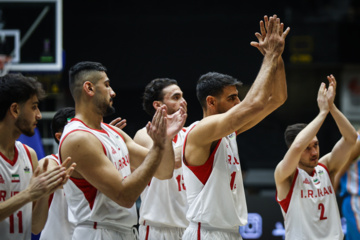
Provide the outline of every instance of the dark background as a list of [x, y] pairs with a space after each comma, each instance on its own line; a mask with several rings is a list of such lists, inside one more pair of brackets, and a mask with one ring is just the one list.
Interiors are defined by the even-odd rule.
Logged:
[[[277, 14], [286, 27], [290, 26], [291, 30], [286, 40], [286, 46], [283, 56], [286, 68], [288, 91], [288, 98], [285, 104], [252, 129], [242, 134], [238, 138], [240, 156], [244, 168], [266, 168], [273, 169], [284, 154], [286, 149], [283, 138], [283, 133], [287, 125], [299, 122], [310, 122], [318, 112], [316, 100], [317, 91], [321, 81], [327, 82], [326, 76], [332, 73], [337, 77], [339, 87], [337, 93], [336, 103], [339, 107], [341, 77], [345, 67], [349, 65], [359, 69], [360, 5], [358, 1], [351, 0], [287, 1], [205, 1], [188, 2], [154, 1], [139, 1], [133, 2], [102, 0], [86, 0], [68, 1], [64, 0], [63, 5], [63, 50], [64, 60], [63, 71], [55, 73], [33, 72], [44, 84], [50, 96], [41, 105], [41, 111], [56, 111], [61, 107], [74, 105], [69, 91], [67, 73], [70, 67], [80, 61], [94, 61], [101, 62], [107, 67], [112, 86], [117, 95], [114, 101], [117, 114], [103, 119], [107, 122], [118, 116], [127, 119], [128, 124], [125, 130], [131, 137], [151, 119], [142, 109], [141, 98], [145, 85], [154, 78], [167, 77], [176, 79], [183, 91], [188, 104], [188, 119], [186, 125], [202, 118], [202, 111], [195, 95], [195, 85], [199, 76], [210, 71], [215, 71], [232, 75], [244, 83], [239, 97], [243, 98], [256, 77], [262, 62], [262, 56], [257, 49], [250, 46], [250, 42], [257, 40], [254, 33], [259, 30], [259, 21], [266, 15]], [[51, 17], [55, 12], [53, 8], [22, 49], [22, 61], [31, 62], [42, 54], [44, 36], [53, 36]], [[3, 17], [7, 27], [12, 29], [18, 26], [28, 29], [33, 19], [42, 8], [25, 8], [22, 13], [17, 6], [11, 3], [0, 3], [1, 8], [5, 9]], [[329, 116], [318, 134], [322, 154], [329, 152], [340, 136], [333, 119]], [[50, 54], [54, 53], [53, 43]], [[47, 129], [47, 125], [40, 128]]]

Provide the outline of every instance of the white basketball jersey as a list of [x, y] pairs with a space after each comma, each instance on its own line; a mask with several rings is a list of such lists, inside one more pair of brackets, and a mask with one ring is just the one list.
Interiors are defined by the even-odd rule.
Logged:
[[[186, 192], [186, 188], [184, 183], [182, 166], [179, 168], [174, 170], [172, 178], [167, 180], [160, 180], [154, 177], [142, 193], [141, 196], [140, 219], [139, 223], [145, 225], [153, 225], [159, 227], [169, 227], [186, 228], [189, 223], [186, 217], [187, 207]], [[182, 146], [185, 136], [185, 129], [182, 129], [173, 140], [173, 146], [174, 148]]]
[[338, 207], [335, 192], [332, 185], [327, 168], [323, 164], [319, 163], [315, 168], [312, 176], [300, 168], [297, 168], [291, 188], [286, 198], [281, 201], [277, 199], [280, 205], [284, 217], [286, 234], [284, 239], [299, 240], [317, 239], [336, 240], [343, 240], [343, 235]]
[[[0, 152], [0, 202], [4, 201], [24, 190], [28, 187], [31, 178], [33, 174], [33, 169], [30, 152], [27, 147], [17, 140], [15, 143], [15, 155], [12, 161], [8, 159]], [[32, 217], [32, 202], [26, 204], [4, 220], [0, 222], [0, 238], [8, 240], [27, 240], [31, 239]]]
[[[72, 238], [72, 234], [75, 227], [75, 225], [68, 220], [68, 208], [67, 203], [65, 198], [65, 194], [63, 189], [57, 189], [50, 198], [51, 200], [49, 209], [48, 216], [45, 226], [41, 233], [40, 240], [69, 240]], [[58, 155], [51, 154], [45, 158], [52, 159], [48, 161], [56, 161], [59, 166], [60, 162]]]
[[[112, 229], [119, 231], [130, 231], [132, 226], [137, 224], [137, 214], [135, 204], [130, 208], [126, 208], [119, 205], [99, 191], [84, 179], [80, 179], [70, 178], [68, 182], [64, 185], [64, 189], [67, 202], [70, 211], [69, 216], [70, 221], [73, 217], [74, 224], [93, 224], [95, 228], [98, 224], [105, 225]], [[121, 174], [124, 179], [131, 174], [129, 154], [127, 147], [121, 135], [108, 124], [101, 123], [102, 130], [92, 129], [85, 125], [81, 120], [74, 118], [65, 127], [60, 141], [59, 154], [63, 142], [69, 134], [78, 131], [85, 131], [90, 133], [99, 139], [103, 147], [104, 153], [114, 165], [114, 166]]]
[[[219, 140], [215, 148], [207, 161], [204, 165], [196, 167], [186, 165], [185, 153], [186, 149], [186, 137], [183, 148], [183, 171], [189, 207], [187, 214], [187, 218], [190, 222], [199, 223], [203, 226], [207, 225], [211, 227], [238, 231], [239, 226], [247, 224], [247, 209], [244, 191], [243, 182], [236, 140], [236, 133], [233, 133]], [[196, 126], [197, 121], [190, 126], [187, 134]], [[204, 172], [208, 172], [210, 174], [205, 177]]]

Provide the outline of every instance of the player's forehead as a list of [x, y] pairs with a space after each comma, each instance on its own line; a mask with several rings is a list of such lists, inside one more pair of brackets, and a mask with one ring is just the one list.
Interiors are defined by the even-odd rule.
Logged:
[[313, 146], [314, 144], [318, 144], [318, 142], [319, 142], [317, 137], [315, 136], [310, 142], [308, 146]]
[[231, 85], [229, 86], [225, 86], [222, 91], [221, 97], [227, 98], [228, 97], [232, 95], [238, 95], [238, 91], [236, 87], [237, 86]]
[[162, 92], [165, 99], [165, 97], [170, 97], [177, 94], [182, 95], [183, 93], [178, 85], [174, 84], [173, 84], [171, 85], [170, 85], [164, 88], [163, 88]]

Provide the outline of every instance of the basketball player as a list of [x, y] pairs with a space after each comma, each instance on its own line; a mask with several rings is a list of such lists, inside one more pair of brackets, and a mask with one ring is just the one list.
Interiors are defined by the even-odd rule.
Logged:
[[[357, 134], [354, 128], [346, 118], [337, 108], [334, 103], [336, 87], [336, 82], [334, 77], [331, 75], [327, 77], [329, 81], [329, 86], [327, 90], [325, 83], [322, 83], [319, 89], [317, 100], [318, 101], [319, 113], [308, 125], [304, 124], [295, 124], [287, 127], [285, 134], [285, 140], [289, 149], [282, 160], [280, 161], [275, 170], [275, 180], [277, 192], [277, 200], [281, 207], [285, 223], [285, 238], [294, 240], [303, 239], [343, 239], [343, 235], [335, 192], [332, 183], [337, 172], [348, 158], [351, 151], [356, 142]], [[316, 135], [329, 112], [334, 119], [338, 127], [342, 137], [336, 144], [330, 153], [325, 155], [319, 159], [319, 143]]]
[[[139, 227], [139, 235], [141, 240], [181, 239], [184, 231], [188, 224], [186, 217], [187, 206], [186, 193], [186, 188], [183, 181], [181, 157], [181, 148], [185, 135], [185, 127], [173, 138], [173, 144], [175, 155], [175, 167], [172, 178], [167, 180], [160, 180], [155, 177], [153, 177], [141, 195], [141, 199]], [[151, 81], [146, 87], [143, 96], [143, 109], [152, 117], [156, 110], [166, 104], [168, 115], [172, 114], [179, 110], [181, 105], [186, 110], [186, 102], [183, 97], [183, 93], [177, 84], [177, 80], [166, 78], [159, 78]], [[147, 134], [145, 126], [137, 132], [134, 138], [135, 142], [149, 149], [153, 146], [152, 138]]]
[[203, 110], [203, 119], [189, 126], [183, 149], [183, 171], [189, 208], [187, 214], [187, 218], [190, 223], [183, 236], [184, 240], [195, 239], [241, 239], [239, 232], [239, 226], [247, 224], [247, 211], [236, 140], [236, 135], [241, 133], [251, 128], [284, 103], [287, 97], [285, 72], [283, 61], [281, 56], [284, 49], [285, 39], [289, 31], [282, 32], [283, 26], [275, 14], [269, 20], [265, 31], [264, 24], [261, 20], [261, 34], [257, 34], [259, 42], [256, 46], [261, 50], [264, 55], [263, 63], [257, 77], [243, 101], [239, 101], [237, 88], [241, 83], [234, 78], [220, 73], [210, 72], [201, 76], [197, 83], [197, 96]]
[[[65, 197], [63, 189], [57, 189], [53, 194], [49, 202], [49, 208], [48, 217], [44, 228], [41, 233], [40, 240], [67, 240], [72, 238], [72, 234], [75, 226], [68, 218], [68, 208]], [[57, 111], [52, 120], [51, 127], [51, 131], [55, 142], [59, 144], [60, 139], [64, 128], [67, 123], [71, 119], [75, 116], [75, 109], [72, 107], [67, 107], [61, 109]], [[60, 163], [58, 154], [51, 154], [38, 161], [40, 166], [45, 163], [46, 159], [48, 159], [49, 163], [48, 169], [57, 167]], [[119, 117], [110, 122], [110, 124], [122, 129], [126, 126], [126, 120]]]
[[42, 230], [46, 220], [48, 196], [57, 188], [64, 184], [75, 166], [65, 169], [69, 159], [65, 160], [63, 165], [48, 171], [47, 170], [47, 161], [42, 169], [39, 168], [36, 154], [34, 150], [18, 141], [16, 141], [22, 133], [28, 136], [32, 136], [37, 123], [41, 118], [41, 114], [38, 106], [39, 102], [45, 95], [40, 83], [30, 77], [25, 77], [20, 74], [8, 74], [0, 78], [0, 160], [0, 229], [1, 239], [31, 239], [31, 232], [37, 234]]
[[[102, 122], [103, 116], [114, 111], [112, 104], [115, 93], [110, 86], [110, 81], [106, 73], [106, 69], [102, 64], [93, 62], [80, 62], [71, 68], [69, 73], [70, 81], [70, 89], [75, 102], [76, 116], [65, 127], [59, 145], [60, 161], [70, 155], [72, 161], [77, 163], [77, 169], [73, 173], [69, 181], [64, 187], [65, 194], [70, 211], [74, 218], [76, 226], [73, 235], [73, 239], [133, 239], [132, 228], [137, 222], [135, 202], [154, 175], [161, 179], [172, 178], [174, 166], [174, 154], [172, 146], [172, 139], [183, 126], [186, 119], [186, 114], [182, 108], [171, 116], [166, 116], [166, 105], [156, 111], [152, 123], [147, 124], [147, 132], [154, 142], [153, 147], [149, 150], [137, 144], [123, 131]], [[130, 166], [136, 170], [131, 173]]]
[[343, 217], [345, 217], [346, 221], [346, 233], [345, 240], [353, 240], [360, 239], [360, 210], [359, 206], [360, 200], [360, 190], [359, 188], [360, 178], [360, 131], [358, 128], [358, 138], [355, 147], [353, 148], [349, 158], [346, 162], [344, 166], [339, 171], [335, 177], [334, 188], [336, 190], [340, 183], [340, 196], [343, 197], [342, 208], [341, 208]]

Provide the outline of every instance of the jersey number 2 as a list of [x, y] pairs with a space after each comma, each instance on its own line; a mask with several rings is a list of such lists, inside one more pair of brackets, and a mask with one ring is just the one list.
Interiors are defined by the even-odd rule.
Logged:
[[323, 204], [324, 203], [320, 203], [318, 206], [318, 210], [322, 211], [320, 213], [320, 220], [324, 220], [328, 218], [324, 216], [325, 208]]
[[[22, 211], [19, 211], [16, 215], [18, 218], [18, 227], [19, 229], [18, 228], [19, 233], [23, 233], [22, 218]], [[14, 214], [13, 214], [9, 216], [10, 226], [10, 233], [14, 233]]]

